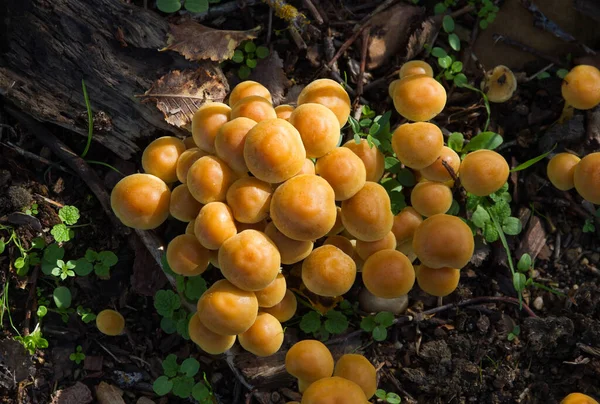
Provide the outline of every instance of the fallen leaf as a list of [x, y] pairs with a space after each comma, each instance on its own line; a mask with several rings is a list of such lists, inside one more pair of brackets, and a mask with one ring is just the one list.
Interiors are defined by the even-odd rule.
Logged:
[[421, 26], [410, 36], [406, 49], [406, 54], [403, 59], [407, 61], [412, 59], [423, 50], [425, 44], [429, 43], [438, 30], [434, 22], [430, 17], [422, 22]]
[[403, 4], [398, 4], [381, 13], [374, 16], [371, 21], [370, 38], [368, 44], [368, 57], [367, 70], [379, 68], [393, 56], [398, 54], [402, 54], [408, 42], [409, 37], [414, 31], [413, 27], [423, 18], [424, 8]]
[[123, 391], [119, 388], [102, 381], [96, 388], [96, 393], [97, 399], [100, 404], [126, 404], [122, 397]]
[[167, 46], [160, 51], [171, 50], [179, 53], [189, 60], [199, 60], [208, 59], [220, 62], [232, 58], [235, 50], [242, 41], [256, 38], [258, 33], [262, 28], [259, 26], [247, 31], [217, 30], [205, 26], [190, 20], [177, 25], [170, 24], [170, 32], [167, 37]]
[[207, 102], [222, 102], [229, 91], [228, 83], [221, 70], [217, 65], [209, 62], [205, 62], [196, 70], [172, 71], [157, 80], [147, 92], [141, 96], [143, 102], [155, 101], [158, 109], [163, 113], [167, 122], [177, 127], [189, 128], [193, 115], [201, 105]]
[[277, 52], [273, 51], [268, 57], [259, 61], [256, 67], [248, 78], [248, 80], [256, 81], [262, 84], [270, 91], [274, 105], [277, 106], [284, 100], [284, 95], [285, 91], [291, 84], [283, 69], [283, 61], [279, 56]]

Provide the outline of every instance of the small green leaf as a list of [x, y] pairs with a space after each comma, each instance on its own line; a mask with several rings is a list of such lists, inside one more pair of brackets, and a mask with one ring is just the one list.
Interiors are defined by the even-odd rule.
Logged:
[[93, 270], [93, 266], [91, 262], [90, 262], [85, 258], [81, 258], [75, 261], [75, 269], [74, 267], [75, 273], [79, 276], [86, 276], [90, 274]]
[[14, 262], [14, 264], [15, 268], [20, 269], [24, 267], [26, 263], [25, 258], [26, 257], [18, 257]]
[[488, 222], [483, 229], [483, 235], [486, 241], [490, 243], [494, 242], [498, 240], [499, 236], [498, 230], [492, 222]]
[[264, 59], [268, 57], [270, 53], [269, 48], [268, 48], [264, 46], [258, 46], [256, 49], [256, 56], [260, 59]]
[[175, 396], [182, 398], [188, 398], [191, 394], [195, 383], [193, 377], [180, 376], [173, 379], [173, 387], [172, 391]]
[[184, 373], [186, 376], [190, 377], [194, 377], [198, 372], [200, 367], [200, 363], [194, 358], [187, 358], [182, 363], [180, 368], [180, 372]]
[[397, 179], [399, 183], [403, 186], [410, 187], [415, 185], [416, 183], [416, 179], [411, 169], [405, 168], [399, 171], [397, 175]]
[[98, 255], [98, 260], [102, 262], [105, 266], [111, 267], [115, 265], [118, 261], [118, 257], [111, 251], [101, 251]]
[[522, 255], [517, 264], [517, 270], [521, 272], [525, 272], [529, 270], [532, 266], [532, 259], [530, 255], [526, 253]]
[[399, 404], [401, 403], [401, 399], [399, 395], [391, 392], [387, 394], [386, 399], [387, 403], [390, 404]]
[[247, 53], [251, 53], [256, 51], [256, 46], [253, 41], [249, 41], [245, 43], [244, 47], [244, 51]]
[[498, 133], [492, 132], [486, 131], [488, 132], [482, 132], [472, 138], [470, 142], [463, 148], [463, 152], [468, 152], [477, 150], [486, 149], [492, 150], [500, 146], [503, 142], [503, 138]]
[[82, 321], [87, 324], [95, 320], [96, 319], [96, 315], [92, 313], [86, 313], [82, 315]]
[[32, 240], [31, 248], [40, 250], [44, 248], [46, 245], [46, 243], [44, 239], [40, 237], [37, 237], [33, 239]]
[[479, 25], [479, 27], [483, 30], [487, 29], [489, 25], [488, 21], [484, 20], [480, 20]]
[[518, 218], [514, 217], [509, 217], [504, 219], [502, 223], [502, 229], [506, 235], [516, 235], [520, 233], [522, 229], [522, 225], [520, 220]]
[[568, 74], [568, 70], [566, 69], [558, 69], [556, 73], [557, 77], [564, 79], [564, 77]]
[[55, 303], [57, 308], [61, 309], [65, 309], [70, 307], [72, 299], [72, 296], [70, 291], [67, 287], [63, 286], [58, 286], [60, 287], [55, 288], [53, 292], [53, 299]]
[[392, 173], [398, 173], [401, 169], [401, 164], [399, 160], [397, 158], [393, 157], [385, 157], [384, 164], [385, 170]]
[[76, 224], [80, 217], [79, 209], [74, 206], [69, 206], [67, 205], [59, 210], [58, 215], [61, 220], [68, 225], [72, 225]]
[[491, 218], [487, 210], [481, 206], [477, 206], [476, 210], [473, 213], [471, 219], [476, 226], [482, 229], [484, 229], [486, 224], [491, 222]]
[[523, 170], [531, 166], [547, 157], [556, 147], [557, 145], [556, 143], [553, 148], [547, 152], [543, 154], [528, 160], [525, 162], [511, 169], [510, 172], [515, 172]]
[[154, 301], [154, 305], [159, 315], [166, 317], [172, 317], [175, 310], [179, 309], [181, 305], [181, 301], [179, 297], [176, 293], [171, 290], [160, 290], [155, 294]]
[[47, 315], [47, 307], [45, 306], [39, 306], [37, 310], [37, 315], [40, 319]]
[[461, 43], [460, 39], [457, 34], [453, 33], [451, 33], [448, 37], [448, 41], [451, 48], [456, 51], [460, 51], [461, 47]]
[[310, 311], [303, 316], [300, 323], [300, 329], [304, 332], [308, 334], [314, 333], [320, 329], [321, 325], [321, 316], [315, 311]]
[[456, 61], [452, 63], [451, 68], [450, 68], [453, 73], [458, 73], [462, 71], [463, 67], [463, 63], [459, 61]]
[[185, 288], [185, 295], [187, 299], [194, 300], [198, 300], [207, 289], [207, 285], [205, 281], [200, 275], [188, 278]]
[[234, 51], [234, 55], [232, 57], [232, 61], [236, 63], [242, 63], [244, 60], [244, 54], [241, 50], [237, 49]]
[[519, 272], [515, 272], [513, 275], [513, 285], [515, 289], [517, 292], [521, 292], [525, 289], [526, 285], [526, 278], [524, 274]]
[[373, 330], [372, 335], [374, 340], [377, 341], [384, 341], [387, 337], [387, 330], [384, 326], [378, 325]]
[[169, 334], [173, 334], [178, 331], [177, 330], [177, 324], [178, 322], [173, 319], [169, 317], [162, 317], [160, 323], [160, 327], [165, 333]]
[[374, 316], [367, 316], [362, 319], [360, 325], [361, 329], [367, 332], [372, 332], [373, 330], [377, 325], [377, 323]]
[[164, 396], [166, 395], [172, 390], [173, 386], [173, 382], [168, 379], [168, 377], [163, 375], [159, 377], [154, 381], [153, 385], [153, 389], [155, 393], [159, 396]]
[[169, 377], [174, 377], [176, 376], [179, 369], [179, 366], [177, 362], [177, 357], [173, 354], [169, 354], [162, 363], [163, 370], [165, 375]]
[[442, 58], [447, 56], [447, 52], [442, 48], [438, 47], [434, 47], [431, 52], [431, 55], [437, 58]]
[[595, 226], [593, 220], [589, 218], [586, 218], [582, 230], [585, 233], [591, 233], [595, 232]]
[[452, 62], [452, 58], [450, 56], [446, 56], [444, 57], [438, 58], [438, 62], [439, 66], [445, 69], [451, 66]]
[[449, 15], [445, 15], [443, 18], [442, 23], [443, 28], [446, 33], [451, 33], [454, 31], [455, 27], [455, 23], [453, 18]]
[[460, 211], [460, 207], [458, 203], [454, 198], [452, 201], [452, 202], [451, 206], [446, 213], [446, 214], [456, 216]]
[[4, 242], [4, 238], [0, 238], [0, 254], [1, 254], [5, 251], [6, 245], [5, 240]]
[[194, 385], [194, 386], [191, 393], [193, 398], [201, 403], [203, 403], [211, 396], [211, 392], [210, 391], [204, 382], [199, 382]]
[[56, 226], [55, 224], [51, 230], [51, 233], [54, 238], [56, 242], [60, 243], [61, 242], [66, 242], [70, 240], [71, 239], [71, 235], [68, 228], [63, 224], [57, 224]]
[[434, 7], [434, 11], [435, 15], [439, 15], [444, 13], [447, 9], [447, 6], [442, 2], [438, 2], [440, 3], [436, 3]]
[[383, 400], [384, 399], [386, 398], [386, 394], [385, 390], [381, 389], [377, 389], [375, 393], [376, 397], [377, 397]]
[[250, 68], [252, 69], [256, 68], [257, 64], [257, 60], [255, 59], [249, 59], [249, 57], [246, 61], [246, 65]]
[[209, 8], [209, 4], [208, 0], [186, 0], [185, 3], [185, 9], [193, 13], [202, 13], [207, 12]]
[[544, 71], [539, 73], [536, 76], [537, 79], [540, 80], [546, 79], [552, 76], [546, 71]]
[[329, 333], [334, 334], [340, 334], [344, 332], [348, 327], [349, 323], [347, 318], [342, 312], [336, 311], [331, 310], [325, 314], [326, 318], [327, 318], [324, 323], [325, 328]]
[[354, 117], [350, 116], [349, 116], [348, 120], [349, 124], [352, 129], [353, 133], [358, 134], [362, 133], [361, 132], [361, 129], [360, 124]]
[[462, 73], [458, 73], [454, 78], [454, 84], [458, 87], [464, 87], [466, 84], [467, 86], [468, 81], [467, 76]]
[[244, 65], [240, 67], [238, 71], [238, 76], [240, 79], [244, 79], [248, 78], [251, 73], [251, 69], [247, 66]]
[[106, 265], [103, 263], [98, 263], [94, 265], [94, 271], [96, 275], [97, 276], [101, 278], [107, 278], [109, 275], [110, 271], [110, 267]]
[[463, 147], [464, 141], [464, 137], [462, 133], [458, 132], [454, 132], [449, 136], [448, 141], [448, 147], [457, 152], [461, 152]]
[[375, 321], [379, 324], [385, 327], [389, 327], [393, 324], [394, 318], [394, 317], [393, 313], [384, 311], [383, 312], [379, 312], [375, 317]]

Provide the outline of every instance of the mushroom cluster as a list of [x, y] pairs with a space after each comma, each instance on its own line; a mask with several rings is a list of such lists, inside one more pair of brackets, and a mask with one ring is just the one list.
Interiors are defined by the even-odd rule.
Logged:
[[573, 187], [582, 198], [594, 204], [600, 204], [600, 152], [591, 153], [580, 159], [579, 157], [571, 153], [564, 152], [556, 154], [552, 157], [547, 166], [547, 175], [551, 183], [558, 189], [564, 191], [571, 190]]
[[299, 391], [303, 393], [302, 404], [313, 404], [327, 402], [331, 402], [351, 404], [364, 404], [374, 395], [377, 389], [377, 382], [376, 369], [364, 356], [357, 354], [344, 354], [336, 362], [328, 348], [318, 340], [303, 340], [293, 345], [288, 351], [285, 358], [286, 371], [297, 379]]

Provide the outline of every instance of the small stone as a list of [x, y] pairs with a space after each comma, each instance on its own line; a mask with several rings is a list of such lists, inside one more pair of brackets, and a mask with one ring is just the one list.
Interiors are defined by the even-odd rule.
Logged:
[[539, 297], [536, 297], [533, 303], [534, 308], [537, 310], [542, 310], [544, 302], [542, 297], [541, 296], [537, 296]]
[[589, 260], [585, 257], [583, 259], [582, 257], [581, 264], [582, 265], [587, 265], [589, 264]]

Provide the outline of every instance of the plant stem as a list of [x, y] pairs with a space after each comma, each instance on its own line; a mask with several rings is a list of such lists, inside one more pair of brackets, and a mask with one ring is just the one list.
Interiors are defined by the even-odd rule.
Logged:
[[87, 154], [89, 150], [91, 143], [93, 135], [93, 119], [91, 106], [86, 87], [84, 80], [82, 78], [82, 88], [88, 116], [88, 133], [86, 146], [84, 150], [81, 155], [81, 158], [84, 158]]

